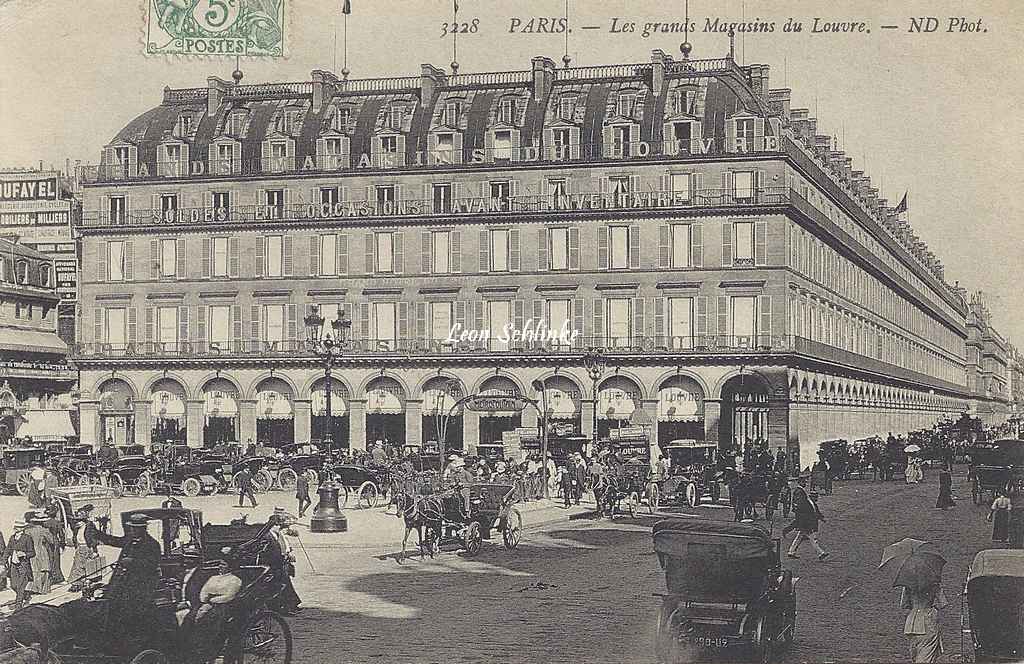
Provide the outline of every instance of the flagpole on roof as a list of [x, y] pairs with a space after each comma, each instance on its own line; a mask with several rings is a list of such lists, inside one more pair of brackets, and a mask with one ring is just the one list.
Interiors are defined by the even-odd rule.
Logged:
[[[348, 16], [351, 12], [351, 4], [350, 0], [342, 0], [342, 5], [341, 10], [343, 18], [343, 68], [341, 72], [343, 80], [347, 80], [350, 73], [347, 63], [347, 26]], [[337, 64], [336, 60], [337, 54], [336, 41], [337, 35], [336, 22], [335, 25], [335, 72], [337, 69]]]
[[452, 76], [457, 75], [459, 66], [457, 59], [457, 43], [458, 27], [457, 16], [459, 8], [458, 0], [453, 0], [453, 16], [454, 28], [452, 32], [453, 40], [453, 59], [451, 63]]
[[569, 37], [569, 0], [565, 0], [565, 9], [564, 14], [566, 26], [564, 34], [564, 54], [562, 60], [566, 69], [568, 68], [571, 61], [571, 58], [568, 53]]

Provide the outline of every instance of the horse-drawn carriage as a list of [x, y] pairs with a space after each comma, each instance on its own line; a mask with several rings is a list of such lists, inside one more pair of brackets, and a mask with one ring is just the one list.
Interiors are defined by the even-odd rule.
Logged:
[[653, 514], [657, 511], [660, 500], [660, 491], [653, 477], [648, 461], [644, 459], [634, 459], [619, 465], [617, 473], [606, 475], [606, 484], [598, 508], [599, 512], [613, 518], [623, 502], [630, 516], [635, 518], [639, 513], [642, 500], [646, 498], [649, 512]]
[[432, 556], [439, 552], [442, 546], [455, 544], [460, 546], [467, 556], [475, 556], [480, 552], [483, 540], [490, 539], [493, 531], [501, 531], [504, 545], [509, 551], [516, 548], [522, 536], [523, 520], [521, 513], [514, 506], [516, 499], [514, 485], [503, 483], [478, 483], [469, 486], [469, 512], [465, 510], [463, 494], [456, 490], [447, 490], [425, 496], [403, 495], [399, 502], [405, 517], [407, 532], [417, 526], [426, 530], [425, 537], [420, 540], [421, 551], [425, 551]]
[[655, 650], [658, 662], [707, 661], [708, 651], [717, 652], [738, 647], [752, 649], [761, 663], [773, 661], [778, 641], [790, 642], [794, 634], [796, 618], [796, 581], [791, 572], [783, 569], [780, 560], [780, 541], [761, 528], [752, 524], [680, 519], [665, 519], [654, 524], [652, 532], [655, 550], [665, 574], [668, 593], [663, 595], [657, 623]]
[[50, 500], [57, 506], [57, 513], [65, 532], [64, 541], [70, 542], [75, 528], [74, 522], [78, 511], [85, 505], [93, 505], [93, 514], [102, 530], [107, 531], [109, 525], [111, 510], [111, 501], [115, 494], [111, 488], [95, 485], [88, 486], [69, 486], [50, 490]]
[[33, 447], [31, 448], [8, 448], [0, 451], [0, 491], [7, 493], [15, 490], [22, 496], [28, 495], [32, 469], [45, 467], [46, 449]]
[[1024, 488], [1024, 441], [1016, 439], [1002, 439], [976, 444], [971, 450], [972, 466], [970, 472], [972, 480], [972, 497], [975, 504], [985, 502], [987, 492], [989, 503], [993, 500], [996, 493], [1003, 491], [1009, 494], [1016, 494]]
[[980, 551], [971, 564], [964, 589], [964, 603], [961, 610], [961, 661], [1018, 662], [1024, 659], [1024, 551], [1012, 549], [991, 549]]
[[[76, 664], [139, 664], [212, 662], [217, 659], [240, 664], [251, 659], [281, 664], [290, 664], [292, 648], [291, 632], [285, 620], [272, 609], [286, 587], [287, 572], [274, 553], [275, 543], [266, 526], [202, 526], [202, 512], [180, 508], [141, 509], [122, 513], [122, 523], [140, 516], [148, 521], [147, 530], [161, 543], [160, 581], [148, 614], [143, 617], [118, 615], [117, 603], [104, 597], [105, 587], [96, 579], [88, 584], [82, 598], [57, 606], [33, 604], [8, 617], [9, 632], [17, 645], [38, 644], [47, 660]], [[136, 628], [125, 628], [123, 621], [130, 617]], [[147, 628], [138, 629], [144, 619]]]
[[349, 500], [354, 500], [358, 507], [368, 508], [387, 504], [391, 486], [390, 473], [388, 469], [383, 467], [374, 467], [351, 464], [339, 464], [328, 469], [332, 479], [339, 489], [339, 502], [343, 507], [348, 504]]
[[736, 511], [737, 519], [746, 518], [758, 518], [758, 505], [762, 509], [770, 530], [773, 524], [775, 512], [781, 508], [783, 516], [787, 516], [791, 506], [791, 493], [784, 472], [769, 472], [739, 473], [728, 467], [723, 474], [729, 489], [730, 501]]

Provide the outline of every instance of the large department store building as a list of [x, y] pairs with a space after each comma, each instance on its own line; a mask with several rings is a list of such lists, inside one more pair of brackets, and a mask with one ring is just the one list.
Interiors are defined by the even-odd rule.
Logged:
[[[790, 108], [790, 89], [769, 89], [767, 65], [738, 66], [731, 58], [676, 61], [658, 50], [648, 63], [558, 69], [549, 58], [534, 58], [530, 70], [452, 75], [426, 64], [418, 76], [345, 81], [315, 70], [311, 82], [243, 85], [210, 78], [207, 87], [165, 91], [162, 104], [131, 121], [106, 147], [100, 164], [83, 172], [81, 311], [75, 360], [81, 371], [82, 441], [138, 442], [180, 440], [197, 447], [225, 440], [272, 442], [320, 440], [330, 425], [335, 441], [358, 449], [377, 439], [414, 443], [437, 438], [438, 414], [453, 402], [445, 393], [513, 393], [534, 399], [536, 381], [542, 381], [552, 448], [567, 449], [620, 428], [644, 430], [650, 450], [675, 439], [707, 440], [724, 447], [763, 437], [807, 466], [822, 440], [906, 431], [967, 410], [971, 397], [965, 374], [968, 302], [944, 280], [941, 264], [816, 125], [807, 110]], [[353, 321], [351, 342], [332, 375], [332, 422], [326, 422], [324, 371], [305, 340], [304, 316], [316, 307], [329, 321], [341, 310]], [[505, 432], [538, 426], [535, 409], [456, 413], [447, 435], [449, 447], [501, 442]], [[537, 327], [577, 331], [571, 340], [505, 340], [501, 330]], [[599, 347], [606, 364], [594, 382], [582, 362], [588, 348]], [[467, 338], [448, 341], [454, 326]]]

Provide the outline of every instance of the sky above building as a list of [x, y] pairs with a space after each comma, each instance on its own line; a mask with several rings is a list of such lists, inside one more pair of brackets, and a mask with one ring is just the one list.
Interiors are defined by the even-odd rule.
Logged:
[[[736, 32], [736, 61], [771, 65], [770, 86], [792, 88], [792, 108], [809, 107], [821, 133], [835, 136], [857, 168], [865, 170], [893, 206], [908, 191], [910, 224], [946, 266], [947, 280], [986, 293], [998, 330], [1020, 344], [1024, 338], [1023, 298], [1024, 202], [1024, 56], [1024, 4], [1013, 0], [880, 2], [875, 0], [732, 0], [715, 2], [690, 0], [692, 58], [720, 57], [729, 53], [729, 36], [706, 29], [731, 22], [774, 23], [774, 31]], [[163, 87], [202, 87], [211, 74], [230, 81], [234, 57], [144, 56], [145, 0], [0, 0], [0, 167], [98, 162], [102, 146], [133, 118], [160, 103]], [[442, 37], [443, 24], [452, 25], [453, 0], [350, 0], [347, 59], [352, 78], [418, 75], [421, 62], [450, 68], [452, 36]], [[459, 0], [459, 24], [472, 31], [458, 36], [460, 73], [529, 69], [531, 57], [545, 54], [561, 64], [566, 34], [537, 31], [543, 18], [549, 27], [565, 14], [565, 0]], [[682, 23], [685, 4], [661, 0], [569, 0], [568, 51], [574, 66], [648, 61], [656, 47], [678, 58], [682, 33], [664, 33], [648, 24]], [[243, 83], [309, 80], [312, 69], [341, 70], [345, 61], [341, 0], [287, 0], [286, 58], [271, 60], [242, 59]], [[817, 24], [865, 22], [865, 32], [812, 32]], [[907, 29], [912, 18], [937, 18], [937, 31], [912, 35]], [[789, 18], [802, 23], [802, 33], [784, 31]], [[950, 19], [965, 18], [949, 33]]]

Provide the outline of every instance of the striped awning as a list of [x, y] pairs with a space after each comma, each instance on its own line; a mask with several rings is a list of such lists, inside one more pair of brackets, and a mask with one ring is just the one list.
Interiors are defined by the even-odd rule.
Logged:
[[217, 390], [211, 390], [204, 393], [204, 416], [209, 417], [232, 418], [238, 415], [239, 410], [237, 401], [235, 395]]
[[698, 395], [679, 387], [667, 387], [660, 390], [658, 394], [658, 421], [668, 422], [699, 421], [703, 419], [703, 399]]
[[628, 392], [618, 388], [606, 388], [598, 392], [597, 419], [618, 420], [628, 420], [636, 409], [636, 405]]
[[547, 411], [547, 415], [549, 419], [573, 419], [577, 416], [578, 408], [577, 403], [570, 394], [557, 388], [547, 388], [544, 394]]
[[158, 419], [174, 419], [184, 417], [186, 412], [185, 402], [180, 395], [164, 390], [160, 390], [152, 393], [151, 398], [151, 416]]
[[367, 391], [367, 397], [366, 412], [373, 414], [402, 414], [404, 411], [404, 406], [400, 398], [394, 392], [381, 388]]
[[256, 393], [256, 400], [257, 419], [287, 419], [293, 417], [293, 411], [291, 403], [287, 396], [276, 391], [269, 390]]

